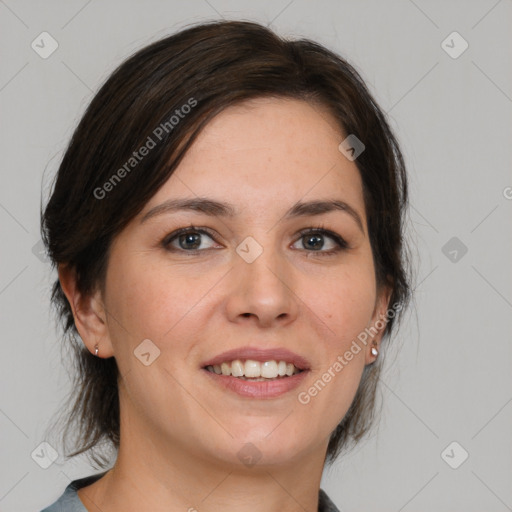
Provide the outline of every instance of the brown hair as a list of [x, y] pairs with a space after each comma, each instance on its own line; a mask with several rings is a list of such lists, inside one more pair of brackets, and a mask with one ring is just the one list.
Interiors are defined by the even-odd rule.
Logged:
[[[258, 23], [239, 21], [216, 21], [197, 25], [153, 43], [134, 54], [115, 70], [92, 100], [74, 133], [60, 165], [49, 201], [41, 217], [42, 237], [54, 267], [64, 262], [76, 270], [78, 291], [85, 295], [103, 286], [112, 240], [169, 178], [200, 131], [213, 117], [227, 107], [251, 98], [268, 96], [300, 99], [326, 106], [346, 134], [353, 134], [365, 144], [365, 149], [355, 161], [362, 179], [369, 234], [374, 257], [377, 283], [392, 286], [391, 304], [405, 304], [410, 297], [403, 237], [403, 224], [407, 198], [407, 184], [404, 162], [397, 142], [384, 116], [358, 73], [348, 62], [319, 44], [309, 40], [286, 40]], [[118, 449], [120, 435], [118, 387], [118, 370], [115, 358], [104, 359], [93, 356], [82, 343], [75, 326], [72, 311], [57, 278], [52, 289], [52, 300], [63, 328], [63, 336], [73, 349], [75, 370], [64, 434], [64, 442], [75, 424], [78, 437], [70, 457], [91, 450], [92, 459], [104, 468], [110, 461], [97, 450], [104, 440], [108, 446]], [[331, 435], [325, 460], [332, 462], [349, 441], [358, 441], [373, 423], [375, 394], [381, 366], [381, 357], [377, 363], [366, 366], [355, 398], [348, 412]], [[134, 151], [148, 143], [150, 137], [157, 144], [138, 162], [131, 161]], [[388, 320], [385, 332], [387, 337], [399, 315]]]

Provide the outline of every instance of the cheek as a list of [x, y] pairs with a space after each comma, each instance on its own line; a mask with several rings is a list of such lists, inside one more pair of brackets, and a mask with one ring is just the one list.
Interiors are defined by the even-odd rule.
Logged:
[[177, 322], [186, 312], [186, 301], [182, 299], [184, 292], [180, 279], [172, 279], [162, 270], [134, 258], [130, 261], [120, 261], [110, 269], [107, 278], [107, 288], [109, 292], [107, 299], [107, 305], [112, 316], [115, 320], [112, 325], [115, 329], [114, 333], [121, 330], [120, 334], [125, 344], [127, 334], [132, 339], [132, 343], [138, 343], [147, 338], [157, 340]]
[[326, 324], [331, 328], [329, 339], [338, 349], [342, 349], [345, 343], [350, 342], [367, 326], [374, 309], [376, 297], [375, 281], [372, 273], [363, 268], [352, 267], [338, 273], [335, 277], [329, 280], [326, 287], [315, 294], [315, 306], [323, 312], [322, 316], [326, 319]]
[[358, 336], [365, 330], [372, 316], [376, 298], [375, 284], [372, 267], [358, 266], [353, 266], [336, 274], [336, 277], [330, 280], [328, 286], [317, 292], [313, 299], [312, 308], [317, 315], [324, 320], [325, 328], [322, 333], [323, 349], [322, 366], [318, 369], [319, 377], [323, 383], [330, 391], [323, 393], [324, 404], [328, 403], [336, 417], [347, 409], [357, 389], [365, 363], [365, 345], [358, 340]]
[[367, 326], [373, 312], [375, 301], [375, 282], [369, 270], [354, 266], [345, 271], [339, 272], [322, 291], [318, 291], [312, 299], [314, 313], [324, 321], [321, 336], [321, 346], [322, 354], [320, 367], [316, 368], [315, 376], [301, 392], [298, 399], [308, 413], [308, 418], [315, 418], [317, 430], [328, 436], [346, 414], [354, 398], [360, 383], [365, 364], [365, 346], [356, 339]]
[[[186, 266], [181, 267], [163, 263], [159, 260], [152, 262], [147, 258], [137, 256], [120, 261], [109, 273], [106, 286], [110, 291], [108, 298], [109, 310], [117, 322], [113, 322], [112, 326], [115, 330], [112, 334], [125, 345], [127, 333], [131, 339], [130, 345], [132, 349], [145, 339], [152, 339], [162, 350], [185, 327], [190, 334], [198, 325], [190, 323], [204, 308], [208, 301], [209, 292], [222, 276], [222, 271], [193, 272]], [[179, 346], [186, 348], [186, 344], [182, 342]]]

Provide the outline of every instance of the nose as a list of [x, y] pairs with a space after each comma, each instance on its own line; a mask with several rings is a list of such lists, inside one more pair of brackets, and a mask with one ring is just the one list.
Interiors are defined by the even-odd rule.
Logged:
[[227, 313], [230, 321], [237, 323], [253, 323], [260, 327], [283, 326], [293, 322], [297, 317], [300, 301], [294, 290], [295, 286], [293, 274], [293, 270], [282, 254], [268, 246], [264, 246], [262, 253], [253, 261], [249, 263], [237, 255], [238, 260], [229, 276], [232, 283], [227, 301]]

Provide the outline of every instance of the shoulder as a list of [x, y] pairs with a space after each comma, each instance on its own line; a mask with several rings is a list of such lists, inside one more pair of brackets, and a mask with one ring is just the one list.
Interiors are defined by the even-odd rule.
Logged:
[[319, 499], [318, 512], [339, 512], [339, 510], [336, 506], [328, 496], [322, 489], [320, 489], [319, 494]]
[[[61, 496], [52, 504], [40, 511], [42, 512], [87, 512], [87, 510], [77, 495], [77, 490], [93, 483], [106, 474], [106, 471], [99, 474], [86, 477], [72, 481], [66, 488]], [[319, 499], [318, 512], [338, 512], [340, 511], [324, 491], [320, 488], [319, 495]]]
[[77, 490], [93, 483], [105, 475], [107, 471], [99, 474], [89, 476], [72, 481], [65, 489], [62, 495], [53, 503], [40, 512], [87, 512], [87, 510], [77, 495]]

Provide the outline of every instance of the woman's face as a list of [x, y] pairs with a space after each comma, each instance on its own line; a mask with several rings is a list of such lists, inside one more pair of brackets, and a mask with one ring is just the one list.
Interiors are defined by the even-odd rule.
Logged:
[[[298, 100], [259, 99], [226, 109], [207, 125], [172, 176], [112, 243], [103, 300], [106, 313], [105, 336], [100, 342], [100, 356], [114, 355], [119, 366], [122, 422], [130, 432], [142, 432], [156, 450], [164, 446], [217, 463], [242, 464], [253, 449], [259, 464], [285, 464], [315, 452], [325, 454], [329, 436], [346, 413], [354, 397], [365, 365], [373, 361], [368, 342], [348, 361], [344, 356], [360, 334], [387, 309], [383, 294], [378, 295], [359, 172], [355, 164], [338, 151], [344, 137], [327, 111]], [[226, 351], [247, 348], [266, 350], [288, 350], [304, 360], [304, 371], [297, 376], [253, 383], [236, 377], [218, 376], [203, 367]], [[219, 206], [206, 209], [173, 209], [165, 202], [200, 198], [229, 206], [231, 215], [223, 215]], [[293, 211], [294, 205], [319, 201], [336, 201], [347, 206], [322, 212], [322, 208]], [[292, 356], [262, 354], [262, 360], [289, 360]], [[304, 230], [320, 227], [333, 233], [302, 234]], [[191, 225], [189, 236], [172, 234]], [[336, 369], [341, 357], [345, 362], [341, 370]], [[317, 382], [317, 393], [307, 391]], [[226, 356], [226, 364], [236, 356]], [[263, 366], [273, 371], [272, 363]]]

